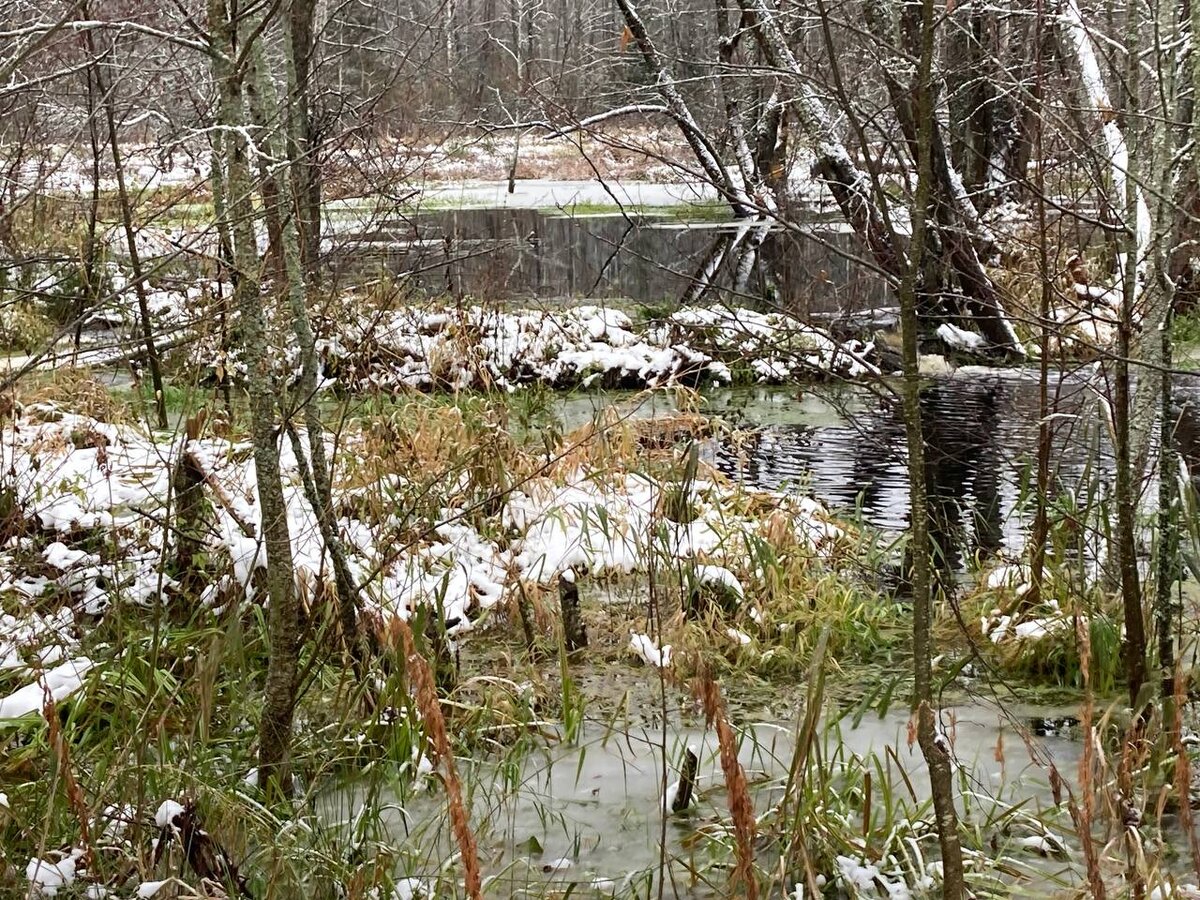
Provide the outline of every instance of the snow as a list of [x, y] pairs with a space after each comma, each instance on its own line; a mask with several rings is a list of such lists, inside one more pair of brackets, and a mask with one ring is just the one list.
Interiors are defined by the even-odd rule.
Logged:
[[98, 831], [105, 840], [112, 841], [117, 841], [123, 838], [137, 814], [136, 808], [130, 804], [115, 805], [109, 804], [104, 807], [97, 821]]
[[441, 205], [449, 204], [492, 208], [547, 209], [569, 209], [574, 206], [613, 206], [618, 202], [627, 207], [659, 207], [712, 202], [718, 198], [716, 191], [705, 182], [659, 183], [624, 179], [603, 184], [593, 180], [520, 179], [515, 182], [515, 190], [510, 195], [507, 181], [471, 180], [428, 186], [422, 196], [425, 202]]
[[951, 348], [971, 352], [978, 352], [987, 348], [988, 344], [987, 340], [977, 333], [967, 331], [949, 323], [942, 323], [937, 329], [936, 333], [941, 340]]
[[894, 876], [896, 880], [892, 880], [883, 873], [878, 866], [849, 856], [837, 855], [836, 862], [840, 877], [850, 889], [852, 894], [861, 894], [865, 896], [879, 896], [880, 890], [891, 900], [910, 900], [912, 893], [900, 875]]
[[742, 646], [746, 646], [752, 643], [752, 637], [741, 630], [728, 626], [725, 630], [725, 635], [735, 642]]
[[[577, 468], [559, 479], [533, 479], [510, 497], [503, 514], [503, 525], [523, 535], [513, 561], [526, 577], [547, 584], [562, 570], [583, 564], [592, 574], [644, 571], [652, 551], [680, 559], [739, 559], [746, 535], [765, 536], [771, 514], [742, 514], [734, 511], [742, 488], [705, 481], [695, 482], [691, 502], [698, 515], [688, 524], [665, 521], [655, 511], [665, 487], [641, 474], [606, 476], [587, 468]], [[822, 506], [808, 499], [763, 492], [754, 495], [775, 504], [777, 514], [804, 545], [815, 551], [839, 539], [843, 532], [827, 520]], [[697, 577], [724, 585], [741, 597], [745, 592], [734, 573], [716, 564], [696, 566]]]
[[[669, 814], [673, 812], [673, 808], [677, 798], [682, 782], [681, 780], [675, 780], [669, 784], [664, 792], [663, 799], [663, 811]], [[697, 802], [697, 798], [694, 792], [689, 801], [689, 806], [695, 806]], [[693, 745], [688, 748], [691, 753], [698, 755], [699, 753], [698, 749]]]
[[43, 710], [47, 694], [56, 702], [61, 702], [80, 688], [84, 678], [94, 665], [86, 656], [67, 661], [44, 673], [35, 681], [20, 688], [6, 697], [0, 699], [0, 721], [15, 719]]
[[155, 824], [159, 829], [170, 827], [173, 823], [174, 818], [184, 812], [184, 807], [175, 800], [168, 799], [163, 801], [155, 812]]
[[26, 878], [30, 883], [33, 896], [56, 897], [60, 888], [66, 889], [75, 881], [77, 873], [77, 861], [83, 854], [82, 849], [76, 848], [71, 851], [70, 855], [57, 862], [52, 862], [32, 857], [26, 867]]
[[631, 633], [630, 645], [633, 650], [647, 665], [657, 668], [667, 668], [671, 665], [672, 645], [665, 645], [660, 648], [656, 642], [647, 634]]
[[1048, 636], [1070, 630], [1072, 626], [1071, 619], [1059, 607], [1055, 600], [1051, 599], [1040, 605], [1044, 611], [1040, 614], [1029, 611], [1019, 618], [1012, 615], [1000, 615], [999, 610], [994, 610], [991, 616], [984, 616], [981, 622], [981, 632], [995, 644], [999, 644], [1007, 640], [1036, 642]]
[[1019, 588], [1023, 585], [1027, 585], [1031, 578], [1031, 573], [1029, 567], [1024, 565], [1008, 564], [999, 566], [989, 571], [985, 582], [988, 588], [992, 590], [1003, 588]]
[[744, 598], [745, 592], [741, 583], [735, 574], [728, 569], [720, 566], [710, 565], [699, 565], [694, 567], [694, 575], [698, 584], [723, 587], [739, 598]]
[[[25, 612], [19, 615], [0, 613], [0, 671], [28, 668], [25, 660], [30, 660], [36, 668], [43, 668], [61, 662], [65, 655], [75, 649], [77, 642], [73, 636], [74, 618], [69, 609], [61, 608], [53, 613]], [[11, 579], [5, 579], [4, 583], [0, 584], [0, 591], [7, 589], [21, 590]]]
[[1171, 881], [1167, 881], [1153, 887], [1147, 896], [1151, 900], [1200, 900], [1200, 886], [1190, 883], [1176, 884]]
[[872, 361], [874, 345], [853, 340], [840, 342], [821, 329], [782, 313], [718, 306], [714, 307], [686, 307], [677, 311], [650, 332], [660, 342], [684, 340], [703, 352], [729, 362], [750, 362], [760, 381], [776, 383], [798, 380], [815, 375], [833, 375], [849, 378], [877, 375], [879, 371]]
[[138, 888], [136, 894], [137, 898], [149, 898], [154, 896], [165, 886], [171, 882], [169, 880], [149, 881], [141, 883]]
[[416, 900], [416, 898], [432, 897], [433, 895], [427, 880], [414, 877], [407, 877], [397, 881], [393, 887], [392, 900]]
[[1062, 836], [1046, 830], [1045, 833], [1025, 836], [1018, 841], [1018, 845], [1043, 856], [1054, 856], [1066, 854], [1066, 843]]
[[67, 570], [81, 563], [95, 564], [99, 562], [99, 557], [94, 554], [90, 554], [80, 550], [72, 550], [61, 542], [55, 541], [45, 548], [43, 555], [48, 565], [61, 570]]
[[[684, 383], [727, 383], [733, 379], [732, 365], [742, 367], [760, 381], [777, 383], [826, 376], [853, 378], [876, 374], [873, 345], [852, 340], [840, 342], [821, 329], [782, 314], [740, 309], [685, 307], [663, 320], [639, 325], [619, 310], [593, 305], [551, 309], [499, 309], [473, 305], [446, 306], [428, 305], [372, 310], [367, 302], [348, 293], [339, 309], [315, 322], [329, 386], [335, 383], [346, 389], [509, 390], [535, 382], [561, 388], [583, 385], [642, 388]], [[235, 355], [222, 356], [215, 335], [203, 333], [187, 350], [190, 365], [244, 374], [244, 363]], [[294, 354], [285, 354], [278, 362], [282, 375], [289, 376], [297, 369]]]

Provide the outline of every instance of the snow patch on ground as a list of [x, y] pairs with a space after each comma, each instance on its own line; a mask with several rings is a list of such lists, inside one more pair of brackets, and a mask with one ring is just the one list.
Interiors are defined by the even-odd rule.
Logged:
[[630, 646], [633, 651], [646, 665], [657, 668], [667, 668], [671, 665], [672, 651], [672, 645], [664, 645], [660, 648], [656, 641], [646, 634], [638, 633], [631, 633]]
[[[205, 550], [216, 574], [200, 599], [215, 609], [255, 597], [255, 571], [265, 566], [253, 451], [247, 443], [214, 437], [187, 441], [41, 406], [28, 408], [0, 434], [0, 444], [22, 514], [54, 537], [38, 549], [34, 538], [19, 538], [20, 548], [0, 553], [0, 591], [17, 595], [19, 607], [50, 590], [64, 602], [57, 611], [4, 616], [0, 648], [0, 670], [29, 670], [31, 683], [5, 702], [11, 716], [42, 708], [42, 668], [62, 663], [44, 675], [57, 697], [77, 689], [89, 663], [85, 658], [62, 664], [78, 649], [78, 631], [117, 600], [145, 605], [168, 604], [180, 596], [177, 584], [160, 571], [160, 561], [175, 553], [174, 537], [155, 526], [168, 499], [171, 474], [185, 451], [202, 474], [214, 528]], [[395, 534], [412, 532], [397, 495], [394, 520], [359, 519], [354, 490], [338, 490], [339, 529], [352, 578], [362, 587], [367, 610], [385, 620], [438, 604], [453, 632], [466, 631], [524, 581], [552, 585], [562, 571], [573, 569], [599, 575], [645, 571], [652, 560], [686, 560], [697, 565], [697, 576], [744, 595], [735, 571], [743, 569], [751, 541], [786, 535], [818, 554], [832, 550], [845, 535], [815, 500], [700, 479], [690, 486], [688, 522], [666, 519], [660, 507], [674, 485], [616, 468], [601, 470], [585, 462], [522, 481], [503, 501], [486, 527], [467, 514], [472, 495], [450, 486], [439, 514], [405, 546], [396, 547]], [[290, 441], [280, 447], [284, 494], [297, 588], [310, 594], [333, 570], [305, 492]], [[344, 433], [338, 458], [352, 466], [361, 434]], [[397, 474], [370, 486], [386, 502], [406, 479]], [[25, 567], [35, 558], [37, 575]]]
[[78, 860], [83, 856], [83, 850], [75, 847], [70, 854], [57, 862], [52, 862], [44, 859], [30, 858], [26, 868], [26, 878], [30, 884], [32, 896], [40, 897], [56, 897], [60, 889], [67, 889], [76, 881]]
[[37, 680], [18, 689], [0, 700], [0, 721], [15, 719], [41, 711], [48, 695], [54, 702], [60, 702], [74, 693], [82, 686], [84, 678], [94, 665], [92, 661], [84, 656], [63, 663], [39, 676]]
[[423, 390], [509, 389], [534, 382], [557, 387], [602, 384], [608, 387], [648, 388], [676, 383], [727, 383], [733, 379], [733, 367], [743, 367], [759, 381], [777, 383], [822, 376], [857, 377], [876, 373], [873, 345], [855, 341], [839, 342], [822, 330], [782, 314], [739, 309], [687, 307], [658, 322], [640, 326], [620, 310], [590, 305], [562, 309], [502, 311], [473, 305], [460, 307], [408, 306], [381, 313], [360, 313], [320, 324], [325, 337], [322, 345], [329, 376], [349, 390], [413, 388]]

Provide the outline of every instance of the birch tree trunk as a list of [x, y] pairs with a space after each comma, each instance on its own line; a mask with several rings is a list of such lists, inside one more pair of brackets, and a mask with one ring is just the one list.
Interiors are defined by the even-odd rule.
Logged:
[[721, 163], [714, 145], [699, 125], [679, 90], [665, 62], [653, 42], [632, 0], [616, 0], [641, 55], [646, 69], [655, 79], [657, 91], [666, 103], [669, 114], [676, 122], [707, 179], [727, 199], [736, 217], [746, 217], [755, 214], [755, 207], [743, 185], [735, 183], [728, 171]]
[[807, 79], [773, 18], [773, 12], [765, 0], [739, 0], [745, 19], [753, 30], [764, 59], [769, 66], [780, 71], [790, 89], [789, 108], [804, 134], [813, 142], [816, 153], [816, 174], [826, 182], [847, 221], [863, 242], [879, 267], [898, 283], [908, 267], [907, 253], [899, 245], [886, 213], [872, 192], [871, 180], [855, 163], [835, 130], [825, 106]]

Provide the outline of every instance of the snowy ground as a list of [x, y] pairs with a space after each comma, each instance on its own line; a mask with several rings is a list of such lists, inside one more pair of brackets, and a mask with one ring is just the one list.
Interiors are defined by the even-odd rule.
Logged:
[[[0, 645], [0, 673], [19, 686], [0, 698], [1, 719], [39, 711], [43, 684], [60, 699], [79, 687], [91, 666], [79, 649], [89, 625], [118, 603], [142, 607], [199, 602], [217, 611], [258, 599], [254, 573], [265, 565], [251, 447], [221, 439], [155, 439], [135, 427], [118, 426], [44, 406], [33, 406], [3, 430], [0, 445], [20, 521], [0, 555], [0, 595], [7, 610]], [[522, 584], [555, 584], [559, 573], [572, 568], [597, 577], [645, 570], [650, 558], [680, 559], [727, 567], [746, 576], [746, 541], [784, 534], [814, 552], [833, 549], [843, 535], [814, 501], [701, 480], [692, 485], [688, 503], [696, 515], [684, 524], [665, 520], [660, 505], [668, 485], [619, 465], [607, 470], [585, 460], [548, 464], [520, 481], [489, 517], [470, 512], [479, 499], [464, 477], [442, 486], [435, 472], [420, 473], [438, 485], [437, 514], [415, 523], [405, 498], [428, 487], [396, 471], [364, 482], [358, 437], [345, 435], [339, 453], [356, 482], [338, 491], [339, 528], [368, 612], [383, 621], [437, 603], [457, 634], [478, 626]], [[208, 576], [199, 597], [185, 597], [169, 571], [175, 543], [161, 529], [173, 468], [185, 451], [204, 475], [212, 519], [207, 544]], [[304, 496], [291, 446], [282, 447], [285, 490], [297, 585], [308, 597], [331, 572], [312, 509]]]
[[873, 345], [856, 341], [838, 342], [826, 332], [784, 315], [741, 309], [686, 307], [659, 322], [637, 325], [623, 311], [586, 305], [562, 309], [502, 311], [475, 306], [407, 307], [330, 324], [325, 350], [329, 375], [348, 389], [510, 389], [533, 382], [559, 387], [599, 385], [632, 388], [659, 387], [674, 383], [727, 383], [737, 377], [762, 383], [785, 383], [819, 377], [858, 377], [876, 374]]

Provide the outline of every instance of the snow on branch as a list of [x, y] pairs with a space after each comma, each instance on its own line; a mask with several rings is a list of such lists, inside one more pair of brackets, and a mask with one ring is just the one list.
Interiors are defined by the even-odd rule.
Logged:
[[628, 115], [643, 114], [665, 114], [675, 119], [674, 113], [668, 106], [659, 104], [631, 104], [587, 117], [573, 124], [563, 127], [556, 127], [548, 123], [538, 123], [552, 131], [544, 137], [547, 140], [568, 135], [612, 119]]
[[75, 21], [41, 23], [0, 32], [0, 42], [9, 41], [25, 37], [45, 35], [60, 30], [78, 32], [106, 29], [120, 31], [129, 31], [153, 37], [194, 50], [208, 56], [226, 58], [207, 42], [189, 39], [173, 33], [132, 21], [74, 20]]

